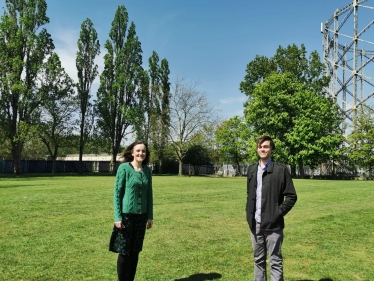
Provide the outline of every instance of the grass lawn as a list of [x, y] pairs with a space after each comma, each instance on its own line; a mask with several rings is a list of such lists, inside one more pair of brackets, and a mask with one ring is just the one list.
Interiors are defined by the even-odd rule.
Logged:
[[[75, 280], [116, 280], [116, 254], [107, 251], [113, 222], [112, 199], [114, 176], [57, 176], [29, 177], [0, 178], [0, 280], [12, 281]], [[230, 281], [253, 280], [253, 260], [249, 232], [245, 217], [246, 178], [220, 178], [198, 177], [154, 176], [154, 228], [147, 232], [139, 263], [136, 280], [142, 281], [151, 280], [193, 281], [214, 280]], [[346, 181], [294, 180], [299, 199], [294, 208], [286, 217], [285, 239], [283, 247], [285, 280], [314, 281], [374, 280], [374, 181]]]

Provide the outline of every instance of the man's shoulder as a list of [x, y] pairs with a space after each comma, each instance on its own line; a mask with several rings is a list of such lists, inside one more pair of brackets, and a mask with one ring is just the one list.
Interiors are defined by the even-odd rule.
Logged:
[[256, 163], [249, 165], [247, 170], [247, 174], [253, 173], [253, 172], [257, 171], [258, 162], [257, 161]]
[[275, 161], [271, 162], [274, 164], [274, 169], [283, 170], [285, 169], [288, 170], [288, 166], [282, 163], [280, 163]]

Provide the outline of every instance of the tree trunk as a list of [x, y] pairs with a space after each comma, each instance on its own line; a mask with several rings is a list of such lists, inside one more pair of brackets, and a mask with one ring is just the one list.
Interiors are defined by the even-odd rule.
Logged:
[[179, 158], [179, 167], [178, 176], [182, 176], [183, 174], [183, 164], [181, 160]]
[[84, 147], [84, 133], [85, 115], [85, 111], [82, 111], [82, 118], [80, 126], [80, 134], [79, 151], [79, 174], [82, 174], [83, 172], [83, 166], [82, 159]]
[[304, 161], [300, 160], [298, 161], [299, 167], [299, 173], [301, 179], [302, 177], [302, 180], [305, 176], [303, 162]]
[[238, 167], [238, 172], [240, 177], [242, 175], [241, 172], [240, 164], [238, 158], [236, 162], [236, 163]]
[[56, 172], [56, 157], [52, 157], [52, 174], [55, 174]]
[[116, 170], [115, 172], [116, 157], [116, 156], [113, 152], [112, 157], [110, 164], [110, 168], [109, 166], [110, 172], [111, 174], [115, 174]]
[[290, 165], [291, 167], [291, 177], [294, 178], [296, 177], [296, 166], [294, 165]]
[[159, 159], [159, 165], [158, 174], [162, 174], [163, 172], [162, 161], [163, 163], [162, 159]]
[[374, 179], [373, 170], [373, 166], [369, 164], [368, 171], [369, 175], [369, 179]]
[[18, 142], [12, 142], [12, 146], [13, 162], [13, 170], [14, 174], [21, 174], [21, 144]]
[[83, 153], [81, 151], [79, 154], [79, 158], [78, 167], [79, 171], [78, 169], [79, 174], [82, 174], [83, 168], [83, 164], [82, 157]]

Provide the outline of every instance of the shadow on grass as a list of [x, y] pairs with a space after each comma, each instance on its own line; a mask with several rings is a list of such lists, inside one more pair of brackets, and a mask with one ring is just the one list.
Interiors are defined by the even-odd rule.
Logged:
[[214, 273], [201, 273], [190, 275], [189, 277], [178, 279], [173, 280], [175, 281], [199, 281], [214, 280], [219, 279], [223, 276], [221, 274], [212, 272]]
[[[333, 281], [335, 281], [333, 279], [329, 278], [323, 278], [321, 279], [315, 281]], [[297, 280], [300, 281], [314, 281], [316, 280], [312, 280], [306, 279], [307, 280], [303, 279], [304, 280]]]

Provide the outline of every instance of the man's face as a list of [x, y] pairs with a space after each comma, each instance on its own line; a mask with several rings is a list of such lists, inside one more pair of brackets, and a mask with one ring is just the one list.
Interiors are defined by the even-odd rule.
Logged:
[[270, 141], [267, 140], [258, 145], [257, 150], [258, 154], [262, 160], [268, 161], [266, 160], [270, 159], [272, 152], [273, 151], [270, 145]]

